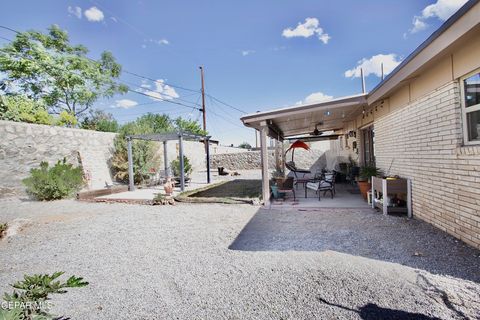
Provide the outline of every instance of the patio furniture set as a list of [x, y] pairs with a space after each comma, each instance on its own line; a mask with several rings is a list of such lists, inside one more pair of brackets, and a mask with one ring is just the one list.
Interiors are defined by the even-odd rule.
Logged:
[[292, 193], [294, 197], [294, 202], [296, 198], [295, 190], [298, 189], [298, 184], [303, 185], [305, 192], [305, 198], [307, 198], [309, 189], [315, 191], [320, 202], [322, 191], [325, 196], [328, 191], [333, 199], [335, 193], [335, 185], [336, 171], [330, 172], [323, 170], [312, 177], [312, 174], [310, 170], [301, 169], [297, 168], [294, 162], [292, 161], [286, 163], [286, 167], [293, 173], [293, 177], [287, 178], [278, 188], [278, 193], [284, 194], [288, 193]]

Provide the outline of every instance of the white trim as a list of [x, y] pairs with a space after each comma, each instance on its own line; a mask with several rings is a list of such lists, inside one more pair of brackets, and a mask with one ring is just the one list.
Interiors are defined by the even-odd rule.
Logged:
[[480, 104], [472, 105], [467, 109], [465, 105], [465, 93], [464, 80], [465, 80], [472, 76], [480, 73], [480, 69], [477, 69], [465, 75], [460, 78], [460, 91], [461, 101], [462, 123], [463, 141], [464, 145], [480, 145], [480, 140], [469, 141], [468, 129], [467, 114], [473, 112], [480, 110]]

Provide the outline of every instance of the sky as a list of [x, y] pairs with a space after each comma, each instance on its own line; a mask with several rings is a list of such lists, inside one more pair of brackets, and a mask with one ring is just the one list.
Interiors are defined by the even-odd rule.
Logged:
[[[239, 119], [242, 114], [324, 100], [361, 93], [360, 67], [364, 70], [368, 92], [380, 82], [382, 62], [387, 75], [467, 0], [375, 0], [369, 1], [347, 0], [247, 0], [239, 1], [217, 0], [206, 1], [112, 0], [30, 0], [3, 1], [0, 16], [0, 25], [20, 31], [33, 29], [45, 31], [53, 23], [68, 31], [72, 44], [83, 44], [90, 50], [89, 57], [97, 59], [103, 51], [111, 51], [123, 68], [121, 81], [135, 91], [97, 102], [95, 108], [110, 112], [122, 124], [148, 112], [169, 114], [201, 121], [200, 76], [199, 66], [203, 66], [205, 71], [207, 131], [223, 145], [237, 145], [245, 141], [255, 145], [254, 131], [243, 126]], [[0, 47], [15, 36], [12, 32], [0, 28]]]

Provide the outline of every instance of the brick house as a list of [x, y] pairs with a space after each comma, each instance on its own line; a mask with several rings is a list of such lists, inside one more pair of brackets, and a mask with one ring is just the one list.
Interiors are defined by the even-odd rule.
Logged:
[[[279, 141], [295, 136], [309, 137], [315, 129], [325, 132], [330, 132], [339, 139], [339, 144], [351, 144], [353, 135], [357, 149], [351, 150], [358, 154], [360, 165], [372, 163], [392, 175], [396, 175], [410, 179], [412, 188], [412, 205], [414, 216], [426, 221], [475, 247], [480, 248], [480, 0], [470, 0], [411, 54], [371, 92], [324, 102], [255, 113], [242, 117], [243, 124], [259, 130], [262, 149], [266, 155], [266, 138], [270, 137]], [[268, 164], [263, 156], [263, 198], [269, 198], [268, 173]]]

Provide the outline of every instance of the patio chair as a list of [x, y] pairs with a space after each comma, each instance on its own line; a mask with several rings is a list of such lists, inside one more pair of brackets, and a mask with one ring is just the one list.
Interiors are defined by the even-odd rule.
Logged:
[[298, 187], [298, 184], [302, 184], [305, 185], [311, 178], [310, 173], [311, 175], [311, 171], [306, 169], [300, 169], [296, 167], [295, 162], [291, 161], [284, 164], [294, 175], [294, 183], [295, 187]]
[[283, 194], [292, 193], [293, 195], [293, 200], [296, 201], [296, 198], [294, 185], [294, 181], [293, 177], [288, 177], [278, 188], [278, 193], [285, 193]]
[[320, 197], [322, 190], [324, 193], [324, 197], [328, 191], [329, 192], [331, 193], [332, 200], [336, 192], [335, 189], [335, 182], [336, 172], [334, 171], [330, 173], [326, 173], [319, 179], [313, 179], [309, 181], [305, 184], [305, 198], [307, 198], [307, 193], [308, 189], [314, 190], [317, 194], [318, 192], [318, 198], [320, 202]]

